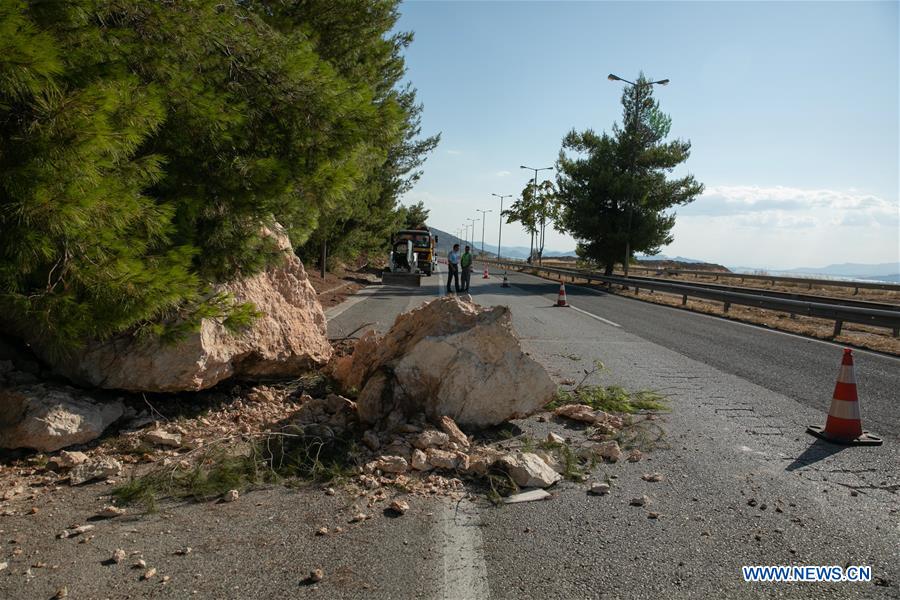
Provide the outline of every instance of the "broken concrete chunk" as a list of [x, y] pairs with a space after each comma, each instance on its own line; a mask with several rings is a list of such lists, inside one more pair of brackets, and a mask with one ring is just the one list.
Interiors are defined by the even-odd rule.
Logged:
[[533, 453], [523, 453], [519, 455], [507, 455], [501, 460], [507, 468], [510, 476], [519, 487], [547, 487], [559, 481], [562, 477], [547, 465], [540, 457]]
[[95, 458], [76, 466], [70, 471], [70, 484], [77, 485], [96, 479], [112, 477], [118, 475], [122, 468], [122, 464], [118, 461], [110, 457], [104, 456]]

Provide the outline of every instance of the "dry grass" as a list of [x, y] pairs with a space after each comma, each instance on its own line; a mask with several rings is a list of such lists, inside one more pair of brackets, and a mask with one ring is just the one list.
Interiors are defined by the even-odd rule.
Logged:
[[[602, 287], [605, 291], [657, 304], [661, 304], [764, 326], [778, 330], [900, 356], [900, 338], [894, 338], [890, 329], [850, 323], [844, 323], [841, 334], [833, 338], [834, 321], [830, 320], [803, 316], [792, 316], [786, 313], [752, 307], [731, 305], [727, 313], [723, 311], [723, 303], [689, 298], [686, 305], [682, 305], [682, 296], [658, 292], [650, 293], [646, 288], [637, 293], [632, 288], [626, 291], [616, 286], [609, 287]], [[879, 291], [869, 290], [871, 297], [863, 295], [864, 290], [860, 290], [860, 295], [855, 297], [874, 300]], [[588, 284], [586, 280], [575, 277], [574, 283], [589, 287], [601, 287], [594, 284]], [[569, 282], [571, 278], [565, 276], [565, 281]], [[886, 291], [882, 294], [897, 294]], [[883, 296], [879, 301], [887, 301]], [[811, 293], [804, 287], [805, 293]]]

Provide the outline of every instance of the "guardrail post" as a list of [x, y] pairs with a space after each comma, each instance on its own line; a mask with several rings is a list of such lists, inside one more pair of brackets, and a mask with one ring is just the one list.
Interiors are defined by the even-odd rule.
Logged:
[[900, 327], [894, 327], [892, 331], [893, 337], [896, 338], [900, 337]]
[[836, 337], [839, 336], [842, 330], [843, 321], [841, 320], [836, 320], [832, 337]]
[[687, 304], [688, 297], [685, 293], [682, 298], [682, 304], [683, 306]]
[[730, 305], [731, 303], [727, 301], [725, 303], [724, 301], [723, 312], [727, 313], [729, 311]]
[[854, 295], [858, 295], [859, 291], [859, 287], [857, 286], [856, 285], [853, 296]]

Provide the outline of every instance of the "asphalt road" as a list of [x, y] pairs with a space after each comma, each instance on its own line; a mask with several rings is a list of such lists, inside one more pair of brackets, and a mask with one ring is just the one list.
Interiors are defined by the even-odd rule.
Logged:
[[[482, 498], [453, 505], [439, 499], [410, 497], [411, 512], [393, 519], [342, 489], [330, 497], [318, 486], [249, 491], [234, 503], [164, 503], [159, 512], [98, 522], [90, 540], [55, 539], [61, 529], [86, 520], [108, 501], [109, 487], [99, 484], [51, 491], [36, 514], [30, 514], [28, 497], [11, 503], [12, 513], [0, 518], [0, 591], [0, 598], [48, 598], [65, 585], [71, 598], [435, 598], [458, 600], [473, 598], [900, 598], [900, 451], [896, 442], [898, 362], [870, 353], [856, 352], [865, 424], [887, 439], [880, 448], [834, 448], [804, 434], [806, 423], [823, 424], [841, 351], [837, 347], [660, 306], [568, 288], [572, 308], [554, 308], [558, 285], [520, 274], [510, 274], [511, 288], [502, 288], [496, 272], [489, 279], [473, 278], [472, 297], [482, 305], [508, 304], [523, 346], [558, 381], [577, 379], [597, 360], [607, 366], [595, 381], [663, 392], [670, 406], [647, 430], [652, 447], [641, 462], [598, 465], [590, 477], [613, 484], [609, 496], [588, 496], [588, 482], [558, 484], [550, 501], [495, 507]], [[416, 290], [373, 286], [329, 311], [329, 337], [357, 336], [370, 327], [384, 332], [399, 313], [444, 293], [440, 273]], [[875, 583], [748, 584], [741, 579], [741, 565], [848, 565], [871, 565]], [[533, 418], [516, 422], [521, 437], [542, 438], [551, 430], [576, 439], [581, 432], [570, 424]], [[141, 556], [159, 572], [146, 582], [130, 563]], [[116, 547], [138, 553], [119, 566], [107, 561]], [[316, 566], [325, 569], [325, 580], [313, 585], [303, 579]], [[349, 524], [350, 517], [361, 510], [374, 516], [363, 523]], [[662, 482], [644, 482], [642, 473], [663, 473]], [[648, 506], [630, 506], [630, 498], [648, 495]], [[332, 535], [315, 536], [320, 526], [330, 527]], [[175, 554], [190, 545], [191, 554]]]

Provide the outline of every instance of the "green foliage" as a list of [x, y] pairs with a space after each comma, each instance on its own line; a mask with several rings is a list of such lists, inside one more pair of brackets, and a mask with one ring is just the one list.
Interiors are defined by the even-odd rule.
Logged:
[[404, 220], [403, 227], [406, 229], [418, 229], [425, 228], [429, 214], [429, 210], [425, 208], [424, 203], [420, 201], [420, 202], [406, 207], [402, 207]]
[[585, 404], [596, 410], [601, 410], [612, 413], [624, 413], [631, 414], [640, 411], [657, 411], [665, 409], [664, 398], [656, 392], [645, 390], [631, 392], [619, 386], [606, 386], [588, 385], [579, 387], [572, 390], [560, 390], [552, 403], [547, 407], [554, 408], [567, 404]]
[[397, 1], [340, 1], [198, 0], [194, 2], [136, 2], [132, 0], [76, 0], [56, 2], [1, 1], [0, 6], [0, 173], [0, 304], [9, 330], [26, 328], [62, 351], [90, 338], [105, 338], [134, 328], [159, 334], [172, 328], [159, 326], [177, 317], [187, 322], [173, 327], [187, 330], [203, 316], [218, 314], [228, 326], [242, 327], [252, 315], [252, 307], [226, 306], [207, 291], [210, 284], [257, 272], [277, 257], [276, 243], [262, 231], [276, 221], [284, 225], [296, 246], [328, 240], [333, 252], [349, 254], [378, 246], [402, 219], [396, 199], [418, 179], [422, 162], [439, 138], [420, 138], [421, 105], [416, 104], [414, 88], [403, 84], [403, 52], [412, 34], [395, 32]]
[[535, 186], [533, 181], [529, 182], [522, 191], [521, 197], [516, 200], [508, 210], [503, 211], [503, 216], [507, 217], [507, 223], [519, 222], [530, 233], [531, 245], [529, 256], [537, 256], [540, 260], [544, 247], [547, 222], [556, 222], [559, 218], [559, 204], [555, 186], [551, 181], [547, 180]]
[[622, 95], [623, 126], [614, 125], [612, 134], [597, 134], [591, 129], [581, 132], [571, 131], [563, 140], [558, 163], [559, 198], [561, 205], [560, 227], [578, 239], [578, 256], [605, 265], [607, 273], [612, 273], [613, 263], [623, 261], [626, 241], [630, 240], [631, 252], [657, 253], [661, 246], [671, 243], [675, 216], [669, 209], [692, 202], [704, 189], [691, 174], [674, 180], [666, 175], [690, 156], [690, 142], [681, 140], [666, 142], [672, 120], [660, 110], [648, 80], [642, 74], [634, 86], [626, 88]]

